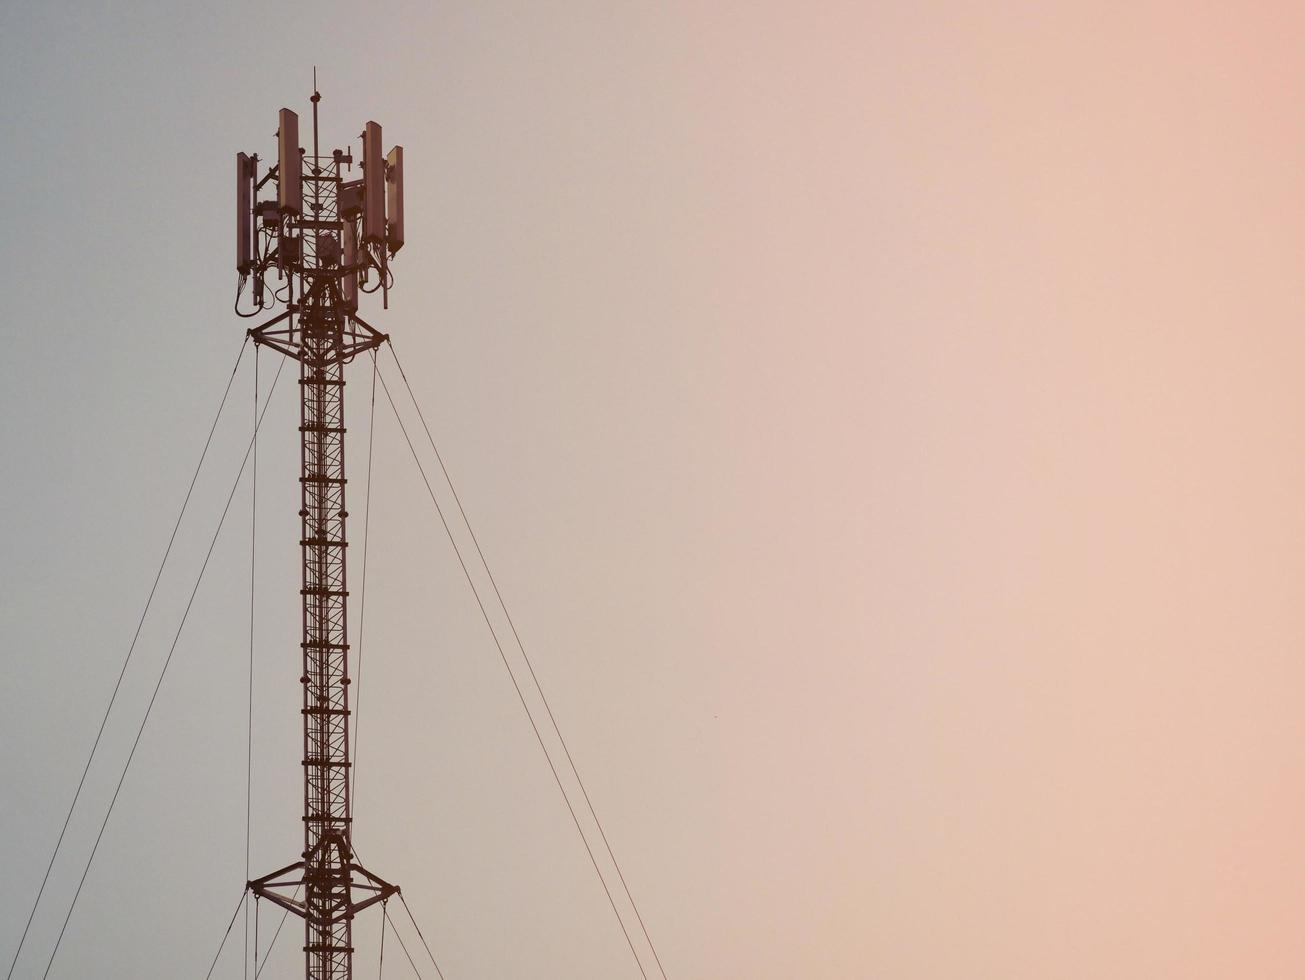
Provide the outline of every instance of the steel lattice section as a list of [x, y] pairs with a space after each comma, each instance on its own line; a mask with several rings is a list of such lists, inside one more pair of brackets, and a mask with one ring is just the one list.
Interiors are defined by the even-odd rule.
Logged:
[[309, 957], [309, 980], [333, 980], [348, 976], [352, 950], [348, 859], [349, 823], [348, 667], [347, 618], [344, 388], [343, 365], [336, 355], [338, 329], [332, 329], [330, 310], [315, 303], [302, 323], [305, 355], [301, 361], [301, 542], [302, 554], [304, 773], [305, 815], [305, 942]]

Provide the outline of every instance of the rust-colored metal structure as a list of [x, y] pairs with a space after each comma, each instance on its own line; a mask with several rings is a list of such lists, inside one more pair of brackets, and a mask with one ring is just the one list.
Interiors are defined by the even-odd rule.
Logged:
[[[389, 260], [402, 244], [402, 147], [382, 156], [380, 125], [366, 123], [361, 180], [346, 179], [353, 166], [352, 150], [320, 154], [318, 143], [318, 92], [313, 92], [311, 154], [299, 146], [298, 115], [289, 109], [280, 110], [276, 163], [259, 179], [257, 155], [237, 154], [237, 270], [240, 277], [236, 313], [255, 318], [281, 306], [283, 310], [248, 332], [252, 341], [298, 361], [300, 374], [302, 618], [301, 669], [303, 732], [303, 850], [298, 861], [247, 883], [248, 890], [302, 917], [305, 930], [305, 976], [310, 980], [352, 980], [352, 922], [359, 912], [398, 893], [398, 888], [359, 865], [352, 846], [347, 554], [345, 367], [352, 359], [383, 344], [388, 339], [358, 316], [358, 294], [380, 291], [387, 299], [391, 279]], [[253, 310], [241, 311], [239, 303], [249, 284]]]

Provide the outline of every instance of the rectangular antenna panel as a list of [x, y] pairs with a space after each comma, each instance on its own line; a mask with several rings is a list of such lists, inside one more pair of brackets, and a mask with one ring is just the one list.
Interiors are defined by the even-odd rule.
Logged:
[[236, 267], [239, 274], [246, 275], [252, 270], [253, 219], [252, 215], [253, 165], [249, 156], [243, 152], [237, 154], [236, 163], [236, 236], [237, 240]]
[[382, 244], [385, 240], [385, 161], [381, 149], [381, 126], [373, 121], [368, 121], [363, 135], [364, 205], [363, 222], [363, 242], [370, 244]]
[[346, 221], [342, 233], [343, 244], [342, 267], [346, 270], [341, 278], [341, 288], [345, 307], [351, 313], [356, 311], [358, 306], [358, 273], [351, 268], [358, 262], [357, 234], [355, 221]]
[[354, 221], [361, 217], [363, 212], [362, 199], [363, 181], [360, 179], [344, 182], [339, 185], [338, 200], [338, 210], [340, 218], [347, 221]]
[[396, 253], [404, 243], [403, 191], [403, 146], [394, 146], [387, 157], [386, 176], [386, 197], [387, 239], [391, 254]]
[[302, 156], [299, 151], [299, 130], [297, 113], [284, 107], [279, 114], [278, 147], [278, 202], [282, 213], [300, 214], [302, 210]]

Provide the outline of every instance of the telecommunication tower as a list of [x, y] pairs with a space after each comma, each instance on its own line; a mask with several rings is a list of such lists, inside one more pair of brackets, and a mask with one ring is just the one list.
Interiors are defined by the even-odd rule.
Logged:
[[[258, 154], [236, 154], [237, 314], [253, 318], [282, 306], [281, 311], [247, 333], [255, 344], [271, 348], [299, 362], [301, 456], [302, 672], [304, 847], [298, 861], [247, 883], [247, 889], [303, 918], [307, 980], [352, 980], [352, 921], [359, 912], [398, 893], [398, 888], [359, 865], [353, 849], [351, 827], [349, 717], [349, 650], [347, 620], [344, 367], [356, 356], [379, 347], [388, 339], [358, 315], [359, 293], [381, 292], [386, 306], [392, 279], [390, 261], [403, 245], [403, 149], [398, 145], [383, 156], [381, 125], [368, 121], [361, 134], [361, 177], [353, 180], [353, 148], [321, 154], [318, 141], [319, 92], [312, 94], [312, 153], [299, 146], [299, 117], [291, 108], [280, 109], [276, 161], [261, 174]], [[243, 313], [238, 303], [248, 284], [253, 309]]]

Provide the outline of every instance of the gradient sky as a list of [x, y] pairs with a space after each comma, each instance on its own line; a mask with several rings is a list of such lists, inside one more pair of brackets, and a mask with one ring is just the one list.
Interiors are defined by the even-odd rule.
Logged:
[[[1305, 976], [1305, 603], [1305, 405], [1301, 396], [1305, 18], [1294, 4], [854, 3], [48, 4], [0, 8], [3, 498], [0, 514], [0, 786], [0, 957], [9, 960], [246, 324], [232, 316], [231, 159], [236, 149], [271, 155], [277, 108], [308, 110], [312, 65], [319, 66], [325, 145], [348, 143], [370, 117], [406, 148], [409, 231], [389, 312], [366, 311], [395, 341], [672, 980], [1146, 980]], [[355, 843], [370, 867], [401, 884], [450, 980], [603, 980], [638, 976], [385, 402], [377, 413]], [[202, 976], [244, 882], [244, 760], [250, 497], [242, 486], [50, 978]], [[299, 837], [296, 417], [291, 384], [278, 389], [260, 443], [253, 872], [295, 859]], [[39, 976], [236, 469], [253, 410], [247, 361], [16, 978]], [[369, 370], [351, 373], [352, 536], [360, 541]], [[374, 976], [375, 917], [359, 924], [359, 977]], [[263, 976], [296, 976], [297, 935]], [[230, 949], [215, 976], [241, 975]]]

